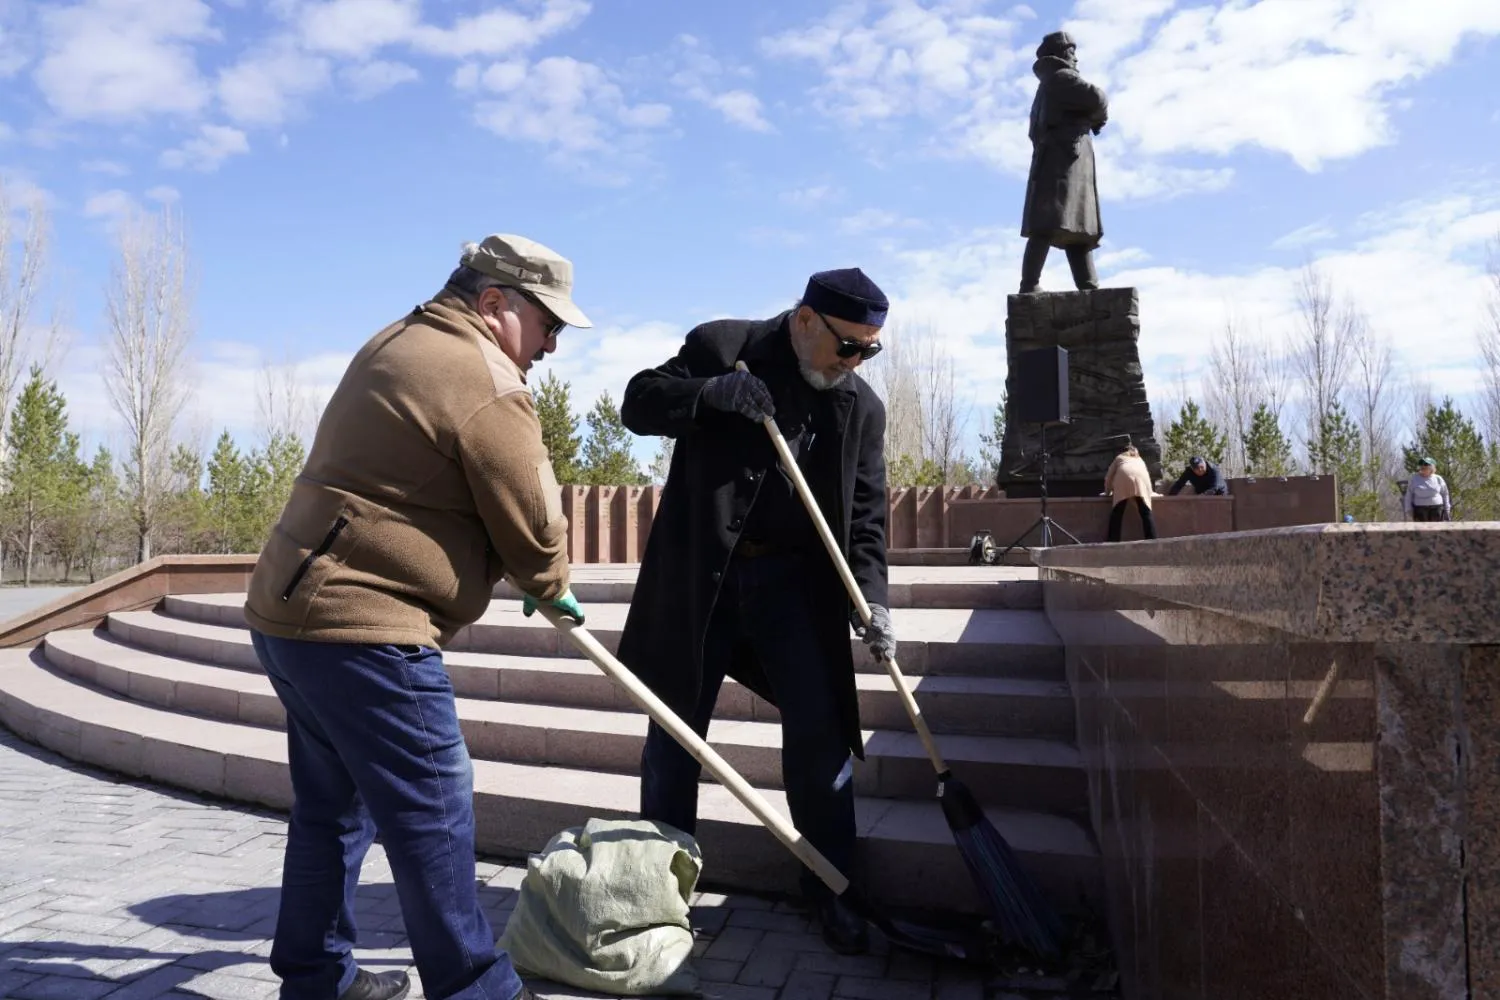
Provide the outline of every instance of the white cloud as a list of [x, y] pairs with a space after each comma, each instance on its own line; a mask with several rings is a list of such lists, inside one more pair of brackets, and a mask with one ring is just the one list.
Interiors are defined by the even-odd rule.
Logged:
[[842, 191], [837, 186], [829, 184], [818, 184], [804, 187], [785, 192], [781, 196], [782, 201], [796, 207], [803, 208], [838, 200], [842, 195]]
[[299, 51], [282, 41], [249, 55], [221, 71], [218, 78], [218, 95], [225, 112], [232, 121], [246, 126], [274, 126], [280, 124], [294, 111], [297, 101], [324, 88], [331, 80], [328, 60]]
[[141, 210], [141, 205], [133, 196], [121, 189], [111, 189], [91, 196], [84, 202], [83, 213], [87, 218], [102, 219], [112, 225]]
[[364, 58], [384, 47], [408, 40], [421, 22], [421, 0], [329, 0], [329, 2], [308, 4], [301, 8], [298, 19], [302, 42], [308, 49], [351, 58]]
[[1300, 249], [1316, 243], [1325, 242], [1334, 238], [1338, 235], [1326, 219], [1305, 225], [1285, 234], [1272, 242], [1271, 248], [1278, 250]]
[[[1227, 168], [1174, 162], [1183, 153], [1220, 158], [1249, 146], [1285, 154], [1306, 171], [1365, 151], [1392, 139], [1390, 113], [1404, 98], [1399, 89], [1443, 66], [1463, 38], [1500, 33], [1500, 5], [1490, 0], [1447, 0], [1430, 6], [1395, 0], [1234, 0], [1214, 5], [1176, 5], [1173, 0], [1080, 0], [1065, 27], [1077, 37], [1082, 74], [1108, 91], [1111, 121], [1098, 146], [1101, 188], [1118, 200], [1223, 190], [1235, 177]], [[766, 55], [815, 64], [821, 76], [810, 92], [813, 108], [852, 129], [920, 120], [923, 138], [907, 140], [909, 149], [930, 155], [976, 157], [1011, 175], [1025, 176], [1030, 160], [1027, 120], [1035, 83], [1029, 70], [1043, 28], [1029, 24], [1018, 34], [1030, 11], [1014, 7], [1003, 17], [986, 16], [986, 0], [868, 0], [843, 4], [818, 21], [763, 40]]]
[[119, 162], [105, 159], [97, 159], [84, 162], [80, 168], [86, 172], [103, 174], [113, 176], [127, 176], [130, 172], [129, 167]]
[[724, 78], [748, 75], [747, 71], [728, 68], [710, 52], [702, 41], [690, 35], [681, 35], [675, 41], [670, 58], [677, 68], [670, 73], [670, 83], [688, 98], [716, 110], [730, 123], [752, 131], [773, 132], [774, 128], [764, 116], [764, 107], [759, 97], [745, 87], [725, 89]]
[[1223, 156], [1243, 147], [1259, 147], [1286, 155], [1304, 170], [1316, 171], [1329, 161], [1352, 157], [1394, 139], [1390, 113], [1398, 99], [1397, 90], [1444, 65], [1465, 36], [1500, 34], [1500, 5], [1488, 0], [1454, 0], [1418, 5], [1400, 0], [1263, 0], [1184, 8], [1157, 22], [1143, 48], [1111, 64], [1113, 55], [1133, 43], [1140, 28], [1171, 6], [1169, 0], [1089, 0], [1084, 18], [1068, 26], [1080, 35], [1080, 58], [1100, 65], [1113, 83], [1112, 118], [1147, 156], [1191, 152]]
[[[1407, 370], [1431, 379], [1438, 393], [1464, 394], [1474, 386], [1477, 350], [1474, 337], [1482, 320], [1487, 286], [1483, 267], [1486, 242], [1500, 231], [1500, 192], [1456, 194], [1423, 202], [1383, 207], [1362, 219], [1355, 232], [1339, 242], [1329, 241], [1315, 257], [1337, 291], [1364, 310], [1375, 333], [1389, 337]], [[1277, 344], [1295, 326], [1295, 280], [1302, 261], [1223, 272], [1190, 269], [1159, 262], [1137, 247], [1102, 250], [1096, 257], [1103, 286], [1138, 288], [1142, 358], [1157, 418], [1179, 372], [1192, 384], [1203, 374], [1208, 344], [1231, 310], [1250, 337]], [[1006, 299], [1018, 286], [1022, 241], [1009, 227], [978, 230], [946, 245], [912, 245], [896, 250], [889, 264], [874, 263], [867, 269], [893, 299], [892, 321], [927, 323], [945, 332], [966, 394], [986, 408], [1003, 389]], [[1052, 251], [1042, 280], [1043, 289], [1070, 290], [1072, 286], [1063, 253]]]
[[535, 17], [501, 7], [457, 18], [447, 28], [423, 22], [421, 0], [329, 0], [303, 6], [296, 15], [301, 39], [308, 49], [356, 59], [367, 58], [383, 48], [400, 45], [428, 55], [462, 58], [524, 52], [550, 36], [574, 26], [587, 16], [591, 5], [583, 0], [543, 0]]
[[753, 131], [770, 132], [775, 128], [764, 118], [762, 102], [756, 95], [746, 90], [733, 90], [710, 95], [706, 103], [724, 116], [727, 121]]
[[249, 152], [249, 142], [244, 132], [228, 126], [204, 124], [196, 136], [186, 141], [179, 147], [163, 152], [160, 158], [162, 166], [172, 169], [191, 169], [203, 172], [211, 172], [218, 169], [229, 157]]
[[8, 124], [4, 122], [0, 122], [0, 142], [7, 141], [15, 136], [15, 130]]
[[[637, 138], [642, 130], [660, 128], [670, 120], [670, 108], [660, 104], [628, 104], [622, 90], [598, 66], [566, 57], [549, 57], [529, 66], [516, 61], [493, 64], [475, 78], [466, 74], [461, 82], [497, 99], [480, 99], [475, 108], [477, 122], [502, 136], [524, 140], [546, 147], [560, 161], [577, 162], [580, 155], [609, 148], [616, 152], [622, 142]], [[525, 84], [525, 100], [518, 100], [512, 95]]]
[[367, 100], [403, 84], [420, 80], [420, 74], [414, 67], [400, 62], [381, 60], [375, 60], [362, 64], [346, 67], [339, 72], [339, 79], [346, 93], [355, 100]]
[[867, 208], [840, 220], [839, 227], [843, 233], [851, 235], [863, 235], [880, 231], [923, 228], [924, 224], [921, 220], [910, 218], [885, 209]]
[[88, 0], [68, 6], [44, 8], [39, 15], [45, 53], [35, 71], [36, 83], [51, 106], [65, 117], [92, 120], [126, 120], [157, 113], [193, 114], [206, 107], [210, 89], [198, 70], [192, 43], [217, 39], [219, 34], [211, 25], [211, 9], [201, 0]]
[[560, 340], [558, 350], [537, 366], [529, 380], [534, 386], [550, 369], [560, 378], [571, 383], [571, 399], [576, 412], [582, 417], [603, 391], [608, 391], [616, 406], [620, 403], [625, 385], [635, 373], [645, 368], [659, 365], [677, 353], [686, 330], [673, 324], [651, 321], [627, 326], [607, 324], [588, 332], [566, 331]]
[[145, 196], [149, 199], [162, 204], [170, 204], [178, 202], [181, 196], [177, 189], [169, 185], [157, 185], [147, 190]]

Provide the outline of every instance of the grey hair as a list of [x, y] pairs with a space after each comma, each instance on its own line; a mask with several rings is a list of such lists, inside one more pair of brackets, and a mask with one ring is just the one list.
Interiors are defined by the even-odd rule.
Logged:
[[450, 275], [447, 281], [447, 285], [468, 300], [471, 305], [476, 304], [479, 297], [486, 289], [493, 287], [500, 288], [510, 303], [514, 305], [514, 291], [511, 287], [489, 275], [470, 267], [469, 262], [479, 249], [479, 244], [472, 242], [463, 245], [459, 265]]

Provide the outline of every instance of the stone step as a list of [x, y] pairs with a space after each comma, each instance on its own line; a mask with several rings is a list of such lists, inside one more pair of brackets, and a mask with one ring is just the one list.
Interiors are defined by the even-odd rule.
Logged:
[[[48, 662], [69, 676], [147, 704], [217, 719], [278, 727], [285, 726], [281, 706], [268, 679], [257, 673], [224, 669], [123, 644], [101, 632], [62, 629], [43, 640]], [[474, 758], [637, 774], [648, 721], [643, 713], [459, 697], [458, 709], [465, 737]], [[983, 803], [1076, 812], [1086, 804], [1086, 778], [1078, 751], [1067, 743], [1002, 737], [937, 735], [938, 749]], [[934, 771], [916, 734], [866, 729], [866, 759], [855, 767], [857, 794], [896, 799], [918, 799], [934, 793]], [[782, 787], [780, 725], [774, 722], [715, 719], [709, 729], [708, 742], [750, 782], [765, 787]]]
[[[1043, 738], [1073, 742], [1077, 716], [1070, 692], [1065, 682], [967, 676], [913, 676], [907, 679], [931, 728], [942, 733]], [[587, 659], [464, 652], [450, 652], [443, 657], [458, 696], [576, 707], [625, 710], [635, 709], [624, 691]], [[242, 670], [261, 671], [246, 629], [242, 626], [215, 625], [154, 612], [122, 612], [109, 615], [107, 627], [112, 636], [132, 646]], [[862, 724], [874, 729], [914, 730], [888, 673], [856, 674]], [[732, 680], [726, 680], [716, 707], [716, 718], [770, 722], [779, 720], [778, 710]]]
[[[291, 802], [284, 735], [272, 729], [195, 717], [113, 696], [53, 671], [40, 648], [0, 650], [0, 720], [20, 736], [81, 762], [199, 792], [286, 810]], [[554, 833], [592, 817], [630, 818], [638, 806], [638, 780], [632, 776], [475, 760], [474, 777], [479, 851], [503, 858], [522, 858], [541, 848]], [[889, 905], [973, 912], [980, 903], [938, 805], [930, 799], [907, 802], [859, 797], [856, 806], [863, 866], [869, 872], [900, 871], [904, 877], [869, 879], [869, 894]], [[790, 853], [720, 786], [707, 785], [700, 796], [699, 838], [707, 858], [704, 887], [792, 891], [798, 869]], [[1036, 812], [989, 809], [986, 813], [1057, 906], [1073, 911], [1081, 898], [1101, 899], [1099, 855], [1083, 826], [1070, 819]], [[786, 816], [784, 795], [767, 789], [766, 798]]]
[[[1013, 566], [952, 566], [939, 569], [923, 566], [891, 566], [889, 572], [889, 600], [891, 608], [971, 608], [1037, 610], [1042, 609], [1042, 592], [1036, 569], [1028, 560]], [[582, 604], [630, 603], [634, 591], [639, 564], [579, 564], [571, 567], [571, 588]], [[522, 596], [509, 582], [503, 581], [493, 590], [496, 599], [518, 599]]]
[[[892, 610], [892, 620], [899, 642], [897, 658], [904, 673], [914, 675], [967, 675], [1064, 681], [1063, 645], [1042, 611], [995, 609], [974, 610], [909, 608]], [[522, 616], [520, 600], [494, 600], [479, 621], [461, 631], [449, 648], [458, 651], [540, 656], [582, 657], [581, 653], [541, 615]], [[164, 599], [163, 608], [171, 616], [220, 625], [243, 626], [243, 594], [172, 595]], [[615, 651], [629, 606], [622, 604], [585, 605], [587, 629], [608, 649]], [[885, 673], [851, 630], [850, 640], [857, 671]]]

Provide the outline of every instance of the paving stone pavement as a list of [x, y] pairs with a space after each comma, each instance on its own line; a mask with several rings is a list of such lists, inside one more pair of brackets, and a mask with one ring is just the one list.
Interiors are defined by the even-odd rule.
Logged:
[[[0, 727], [0, 998], [7, 1000], [152, 1000], [163, 997], [256, 1000], [278, 996], [278, 981], [266, 963], [275, 922], [285, 826], [285, 816], [113, 777], [32, 746]], [[827, 949], [795, 905], [768, 899], [701, 893], [695, 906], [696, 962], [709, 1000], [1001, 1000], [1060, 995], [1066, 983], [985, 981], [972, 972], [881, 947], [871, 956], [841, 957]], [[377, 843], [366, 861], [359, 893], [360, 963], [374, 971], [405, 968], [414, 980], [413, 998], [422, 997], [385, 856]], [[510, 913], [524, 868], [481, 860], [482, 897], [497, 934]], [[572, 1000], [585, 994], [553, 984], [530, 983], [546, 1000]]]

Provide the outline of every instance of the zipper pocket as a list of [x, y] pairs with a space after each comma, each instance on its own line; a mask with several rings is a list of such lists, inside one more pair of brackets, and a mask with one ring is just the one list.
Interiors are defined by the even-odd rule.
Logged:
[[320, 545], [307, 556], [301, 563], [281, 596], [282, 602], [288, 602], [291, 596], [315, 560], [326, 554], [331, 548], [344, 528], [349, 524], [348, 517], [340, 516], [336, 520]]

